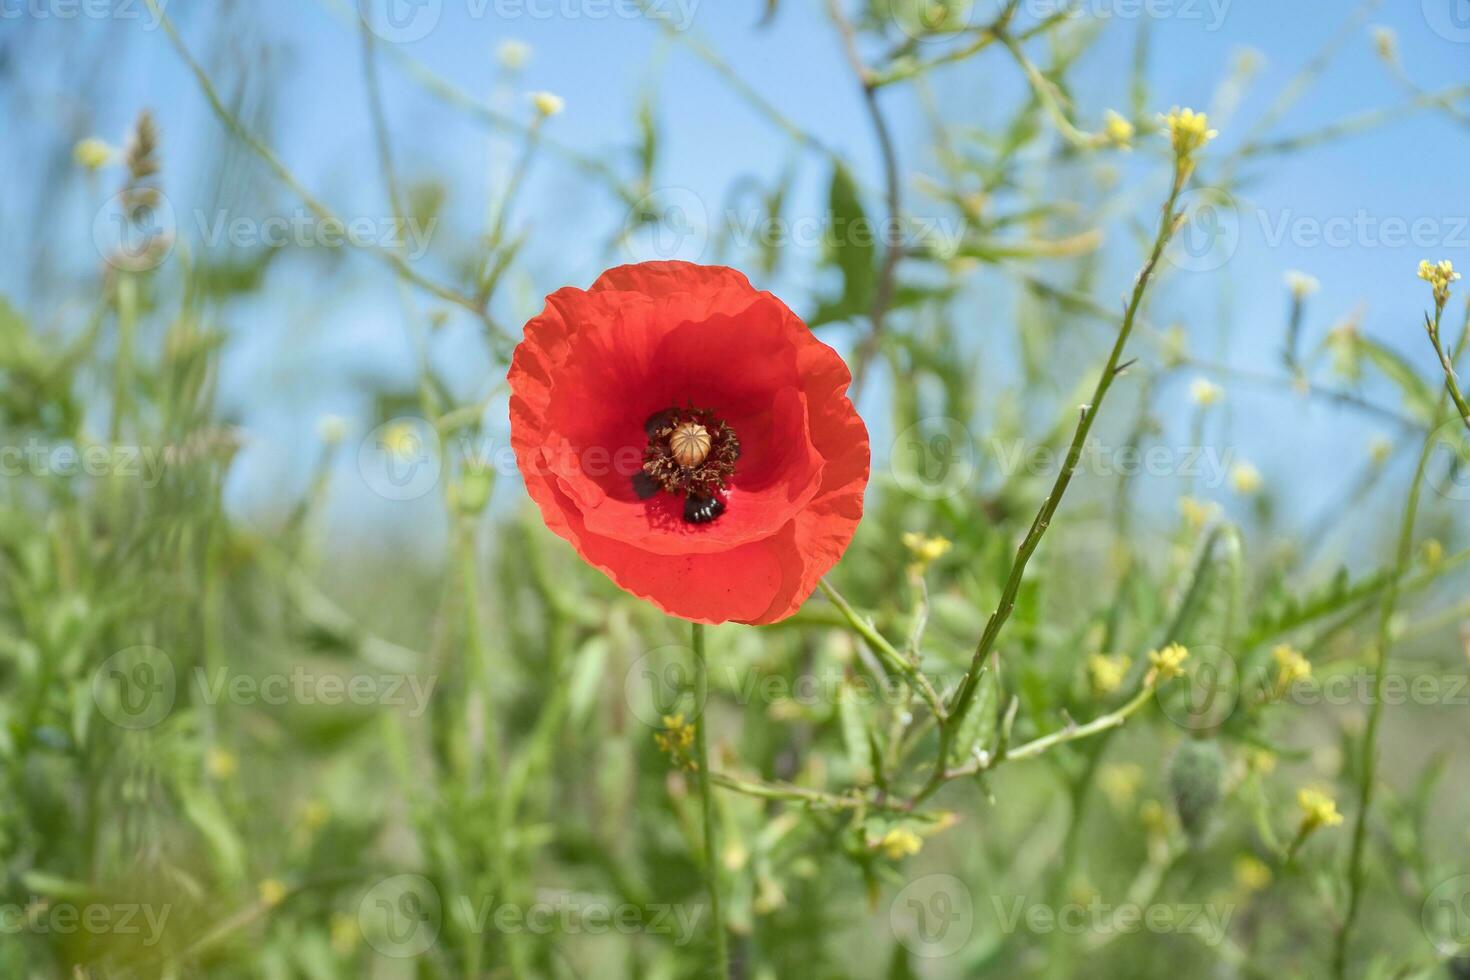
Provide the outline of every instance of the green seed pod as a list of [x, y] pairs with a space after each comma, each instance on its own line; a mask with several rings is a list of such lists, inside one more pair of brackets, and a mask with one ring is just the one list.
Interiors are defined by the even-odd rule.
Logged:
[[1183, 743], [1176, 752], [1169, 766], [1168, 780], [1176, 811], [1182, 826], [1192, 841], [1198, 842], [1202, 837], [1212, 810], [1220, 798], [1225, 765], [1223, 754], [1216, 742], [1191, 739]]

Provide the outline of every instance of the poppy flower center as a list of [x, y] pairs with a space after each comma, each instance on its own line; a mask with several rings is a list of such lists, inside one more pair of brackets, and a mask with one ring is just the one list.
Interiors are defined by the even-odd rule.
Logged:
[[741, 450], [739, 441], [731, 427], [710, 410], [691, 407], [671, 408], [655, 413], [644, 424], [648, 439], [641, 470], [633, 476], [634, 489], [640, 499], [646, 499], [661, 491], [685, 498], [683, 517], [689, 523], [708, 523], [718, 518], [726, 509], [724, 497]]

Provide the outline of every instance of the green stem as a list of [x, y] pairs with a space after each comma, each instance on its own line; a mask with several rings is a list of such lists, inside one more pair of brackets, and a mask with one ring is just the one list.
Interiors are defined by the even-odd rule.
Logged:
[[[1347, 876], [1349, 893], [1347, 910], [1336, 938], [1333, 960], [1333, 974], [1340, 980], [1346, 976], [1348, 950], [1352, 931], [1362, 899], [1364, 880], [1363, 860], [1366, 842], [1368, 817], [1373, 797], [1377, 766], [1376, 749], [1384, 699], [1384, 684], [1392, 637], [1391, 624], [1402, 584], [1412, 560], [1414, 528], [1425, 474], [1436, 443], [1435, 433], [1431, 432], [1425, 439], [1404, 509], [1399, 535], [1396, 567], [1385, 589], [1379, 617], [1374, 670], [1374, 695], [1363, 740], [1361, 754], [1361, 778]], [[1442, 396], [1439, 407], [1441, 412], [1446, 399]]]
[[719, 885], [719, 859], [711, 785], [707, 735], [708, 709], [708, 673], [705, 649], [705, 628], [703, 624], [692, 623], [692, 633], [695, 673], [695, 703], [699, 711], [695, 741], [697, 776], [703, 819], [705, 874], [714, 940], [714, 963], [719, 978], [729, 977], [727, 938], [720, 902]]
[[1169, 196], [1163, 208], [1159, 226], [1150, 254], [1135, 282], [1112, 349], [1088, 404], [1083, 407], [1067, 455], [1054, 484], [1017, 551], [998, 604], [987, 623], [973, 655], [971, 665], [947, 712], [951, 723], [941, 730], [938, 760], [930, 781], [920, 793], [919, 798], [925, 798], [943, 783], [952, 733], [962, 722], [976, 691], [981, 666], [986, 662], [1013, 608], [1027, 564], [1049, 526], [1079, 464], [1085, 444], [1105, 396], [1122, 368], [1122, 355], [1132, 331], [1147, 287], [1179, 220], [1174, 208], [1193, 169], [1191, 161], [1178, 157]]

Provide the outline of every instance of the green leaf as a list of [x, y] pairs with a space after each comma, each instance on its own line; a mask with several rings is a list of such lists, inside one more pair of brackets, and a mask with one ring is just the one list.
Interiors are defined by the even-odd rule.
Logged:
[[585, 719], [593, 704], [600, 686], [608, 651], [608, 641], [601, 637], [594, 637], [586, 642], [576, 656], [570, 679], [569, 712], [573, 727], [578, 727]]
[[960, 720], [949, 761], [951, 765], [962, 764], [970, 759], [976, 750], [988, 751], [993, 747], [997, 725], [1000, 690], [997, 672], [986, 665], [978, 677], [975, 697], [965, 716]]
[[246, 862], [244, 846], [217, 799], [189, 789], [181, 791], [184, 814], [205, 839], [213, 855], [217, 869], [222, 877], [231, 880], [240, 880], [245, 876]]
[[867, 724], [855, 688], [850, 679], [844, 678], [838, 692], [838, 710], [843, 739], [849, 761], [853, 770], [853, 778], [860, 782], [868, 782], [872, 777], [874, 769], [870, 737]]
[[838, 298], [821, 303], [817, 311], [809, 320], [809, 325], [814, 327], [824, 323], [843, 320], [866, 313], [871, 307], [875, 287], [877, 262], [877, 231], [864, 212], [856, 185], [845, 166], [838, 164], [834, 169], [829, 191], [828, 237], [826, 262], [841, 271], [843, 282], [842, 292]]
[[1434, 391], [1402, 356], [1370, 339], [1357, 334], [1356, 339], [1360, 352], [1365, 355], [1372, 364], [1401, 390], [1408, 410], [1419, 420], [1427, 424], [1434, 422], [1437, 412], [1437, 401]]

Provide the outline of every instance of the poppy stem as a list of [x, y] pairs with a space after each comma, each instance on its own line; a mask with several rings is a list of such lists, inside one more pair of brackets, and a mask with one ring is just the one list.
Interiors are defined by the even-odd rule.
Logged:
[[714, 942], [714, 953], [717, 976], [723, 980], [729, 976], [727, 937], [720, 903], [718, 842], [716, 836], [707, 741], [708, 699], [708, 674], [705, 650], [705, 628], [703, 624], [692, 623], [692, 638], [695, 672], [695, 703], [698, 714], [695, 739], [698, 784], [703, 818], [703, 838], [705, 873]]

